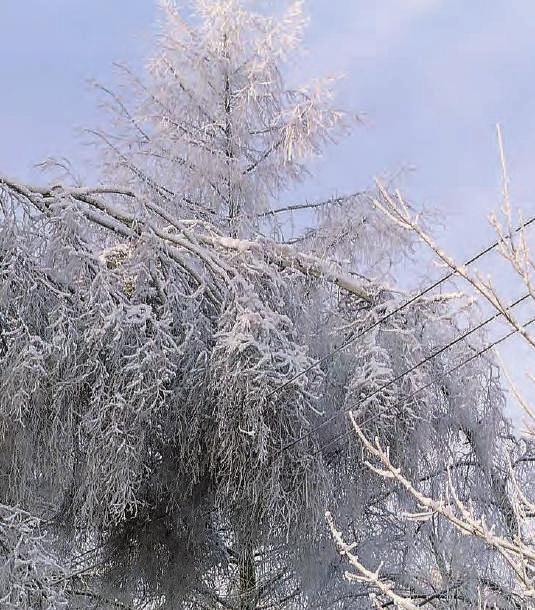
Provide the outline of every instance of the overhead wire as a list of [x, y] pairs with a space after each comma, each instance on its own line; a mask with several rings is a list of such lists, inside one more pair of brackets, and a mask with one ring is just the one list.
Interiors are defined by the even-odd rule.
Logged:
[[[354, 405], [349, 408], [338, 411], [305, 433], [284, 446], [274, 455], [275, 459], [280, 454], [306, 439], [343, 415], [356, 409], [378, 394], [400, 381], [405, 377], [426, 364], [449, 349], [483, 328], [503, 315], [503, 312], [497, 312], [447, 343], [401, 373], [380, 386], [362, 398]], [[509, 311], [525, 301], [531, 296], [527, 293], [510, 304], [504, 311]], [[472, 356], [466, 363], [470, 362], [474, 358]], [[482, 352], [488, 351], [489, 347]], [[514, 332], [518, 332], [515, 328]]]
[[[348, 409], [338, 411], [316, 426], [279, 449], [273, 456], [273, 460], [292, 447], [306, 439], [342, 415], [348, 413], [380, 392], [386, 389], [406, 376], [444, 352], [448, 349], [503, 315], [503, 313], [515, 307], [527, 299], [531, 295], [525, 294], [503, 310], [496, 313], [431, 354], [402, 373], [381, 386], [363, 398], [355, 405]], [[324, 363], [356, 341], [426, 295], [433, 290], [456, 275], [457, 271], [453, 270], [377, 320], [372, 324], [348, 339], [330, 352], [272, 390], [266, 397], [268, 399], [310, 371]], [[497, 240], [477, 253], [464, 263], [464, 268], [469, 266], [496, 248], [503, 240]], [[511, 235], [518, 233], [535, 222], [535, 215], [527, 221], [519, 225], [512, 231]], [[476, 356], [477, 357], [508, 338], [519, 331], [515, 329], [496, 343], [492, 344]], [[472, 357], [463, 363], [463, 366], [475, 358]], [[454, 372], [459, 367], [455, 367], [446, 374]], [[529, 320], [528, 325], [533, 322]]]
[[[340, 345], [321, 358], [297, 373], [282, 383], [267, 394], [266, 399], [270, 398], [312, 370], [320, 366], [358, 340], [414, 303], [456, 275], [456, 271], [452, 270], [436, 281], [422, 290], [400, 305], [381, 317], [372, 324], [349, 338]], [[464, 263], [463, 267], [468, 267], [481, 258], [496, 248], [503, 240], [497, 240], [481, 251], [476, 254]], [[512, 234], [518, 233], [535, 222], [535, 215], [527, 221], [521, 224], [512, 231]]]
[[[432, 380], [421, 386], [405, 397], [404, 402], [407, 402], [419, 393], [423, 391], [460, 369], [505, 341], [520, 331], [515, 328], [498, 339], [492, 342], [480, 350], [476, 351], [473, 355], [445, 371]], [[314, 456], [324, 451], [329, 446], [339, 440], [347, 436], [353, 432], [351, 429], [338, 435], [326, 443], [319, 447], [317, 451], [312, 454]], [[376, 413], [363, 421], [361, 425], [364, 426], [370, 423], [380, 415]], [[535, 316], [526, 322], [523, 326], [524, 329], [535, 322]], [[354, 410], [354, 407], [340, 412], [337, 414], [344, 414]], [[501, 314], [496, 314], [496, 318]]]

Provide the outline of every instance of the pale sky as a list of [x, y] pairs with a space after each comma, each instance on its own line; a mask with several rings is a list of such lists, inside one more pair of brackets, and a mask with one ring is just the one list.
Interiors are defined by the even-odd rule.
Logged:
[[[306, 54], [292, 66], [305, 78], [333, 73], [346, 75], [340, 86], [339, 104], [363, 113], [367, 122], [339, 147], [329, 150], [306, 194], [312, 196], [365, 188], [376, 175], [390, 176], [406, 167], [414, 169], [402, 184], [412, 199], [448, 212], [456, 236], [448, 236], [463, 252], [480, 243], [472, 233], [474, 222], [496, 206], [499, 200], [499, 171], [494, 124], [501, 123], [505, 138], [515, 199], [527, 210], [531, 205], [531, 166], [535, 142], [535, 1], [526, 0], [309, 0], [306, 4], [311, 17]], [[125, 60], [138, 66], [146, 53], [155, 15], [153, 0], [1, 0], [0, 5], [0, 171], [24, 178], [35, 176], [32, 165], [49, 155], [73, 157], [76, 161], [92, 153], [82, 148], [75, 128], [96, 125], [99, 115], [95, 97], [85, 81], [91, 77], [113, 85], [112, 61]]]
[[[505, 140], [514, 200], [528, 217], [535, 213], [535, 196], [532, 192], [535, 143], [535, 1], [527, 0], [307, 0], [311, 23], [306, 41], [307, 53], [291, 64], [290, 73], [309, 78], [333, 73], [346, 75], [339, 88], [339, 105], [364, 114], [365, 122], [353, 135], [314, 164], [316, 175], [301, 193], [312, 199], [370, 187], [375, 176], [390, 176], [411, 167], [401, 182], [404, 191], [414, 202], [443, 211], [446, 220], [438, 235], [450, 253], [461, 259], [485, 246], [492, 235], [484, 220], [500, 203], [500, 172], [495, 133], [496, 122], [501, 124]], [[98, 124], [100, 115], [95, 96], [85, 81], [92, 78], [114, 85], [112, 62], [120, 60], [139, 67], [148, 48], [155, 15], [154, 0], [0, 0], [0, 173], [37, 181], [41, 177], [32, 166], [50, 155], [72, 157], [84, 176], [84, 160], [93, 153], [82, 146], [75, 129]]]

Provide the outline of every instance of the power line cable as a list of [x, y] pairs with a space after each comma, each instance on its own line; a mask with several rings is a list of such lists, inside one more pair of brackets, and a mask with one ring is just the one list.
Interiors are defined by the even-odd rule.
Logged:
[[[267, 394], [266, 399], [270, 398], [312, 370], [320, 366], [331, 358], [345, 349], [350, 345], [367, 334], [371, 331], [427, 294], [456, 275], [457, 271], [451, 271], [438, 280], [421, 291], [402, 304], [380, 318], [370, 326], [362, 330], [345, 341], [339, 346], [312, 364], [282, 383]], [[475, 255], [463, 264], [464, 267], [468, 267], [481, 258], [496, 248], [503, 240], [497, 240], [486, 248]], [[535, 216], [514, 229], [513, 234], [517, 233], [529, 226], [535, 222]]]
[[[405, 403], [421, 392], [433, 385], [438, 381], [445, 378], [468, 364], [519, 332], [516, 328], [497, 340], [491, 343], [484, 348], [476, 352], [469, 358], [442, 373], [436, 378], [420, 387], [415, 390], [404, 399]], [[317, 451], [312, 454], [314, 456], [325, 450], [325, 448], [339, 440], [349, 435], [353, 431], [349, 430], [338, 435], [325, 444], [320, 447]], [[364, 420], [361, 425], [365, 426], [377, 418], [380, 414], [376, 414]], [[523, 325], [524, 329], [535, 322], [535, 316]], [[349, 413], [354, 407], [340, 411], [337, 415]], [[493, 318], [497, 317], [502, 314], [497, 314]]]
[[[384, 384], [374, 390], [367, 395], [350, 408], [335, 413], [319, 424], [299, 437], [295, 439], [280, 449], [274, 456], [276, 458], [285, 451], [299, 443], [338, 418], [339, 416], [354, 410], [374, 396], [398, 382], [406, 376], [435, 358], [450, 348], [497, 319], [503, 315], [502, 311], [496, 313], [460, 335], [445, 345], [430, 354], [417, 363]], [[507, 311], [512, 309], [528, 299], [531, 295], [528, 293], [516, 300], [504, 309]]]

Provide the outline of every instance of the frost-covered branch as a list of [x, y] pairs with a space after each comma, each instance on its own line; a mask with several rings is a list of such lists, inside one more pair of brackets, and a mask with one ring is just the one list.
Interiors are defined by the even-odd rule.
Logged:
[[58, 561], [47, 547], [47, 541], [39, 529], [39, 520], [20, 509], [0, 504], [0, 605], [7, 610], [18, 610], [22, 608], [44, 608], [48, 610], [67, 607], [66, 570]]
[[[370, 562], [357, 560], [353, 549], [366, 549], [366, 541], [358, 538], [353, 545], [346, 545], [341, 533], [331, 524], [331, 531], [340, 549], [351, 552], [346, 560], [356, 571], [359, 578], [386, 600], [382, 606], [410, 604], [423, 605], [428, 601], [435, 601], [439, 607], [449, 608], [454, 601], [462, 600], [463, 607], [477, 607], [524, 608], [531, 607], [535, 593], [535, 550], [533, 534], [534, 503], [533, 499], [532, 442], [534, 413], [532, 407], [510, 378], [515, 397], [528, 417], [526, 437], [519, 445], [508, 435], [502, 436], [505, 469], [499, 474], [484, 469], [481, 476], [490, 478], [492, 494], [482, 499], [472, 487], [468, 487], [458, 473], [471, 468], [463, 451], [452, 451], [443, 470], [422, 476], [419, 468], [414, 468], [397, 449], [395, 439], [387, 439], [380, 432], [368, 429], [368, 421], [357, 409], [350, 414], [352, 427], [366, 456], [365, 464], [387, 490], [378, 496], [377, 508], [387, 503], [394, 522], [400, 525], [414, 523], [419, 540], [429, 537], [429, 554], [423, 550], [417, 564], [418, 578], [411, 579], [410, 587], [395, 590], [402, 599], [394, 599], [389, 588], [391, 578], [383, 579], [366, 567]], [[380, 196], [375, 199], [375, 206], [407, 232], [418, 236], [453, 273], [462, 278], [491, 304], [533, 348], [532, 340], [512, 308], [507, 308], [490, 280], [484, 280], [456, 262], [439, 248], [405, 204], [401, 195], [393, 196], [380, 186]], [[533, 297], [532, 275], [533, 265], [526, 228], [532, 221], [515, 226], [509, 194], [503, 147], [500, 136], [500, 149], [503, 172], [505, 221], [500, 222], [495, 215], [491, 220], [498, 237], [495, 247], [509, 263], [521, 289], [527, 292], [522, 302]], [[473, 428], [462, 430], [466, 441], [479, 454]], [[438, 540], [439, 535], [451, 536], [449, 548], [440, 548]], [[493, 567], [490, 573], [481, 563], [482, 556], [488, 557]], [[470, 556], [458, 551], [453, 549], [468, 548]], [[509, 378], [505, 363], [501, 361], [501, 367]], [[443, 597], [441, 590], [450, 592]], [[405, 557], [411, 554], [406, 548]], [[467, 422], [471, 414], [466, 412]]]
[[[422, 242], [427, 245], [436, 256], [443, 263], [457, 276], [467, 281], [470, 286], [496, 309], [504, 318], [526, 341], [530, 347], [535, 348], [535, 340], [526, 330], [521, 322], [508, 310], [505, 303], [492, 284], [491, 279], [485, 279], [471, 272], [464, 266], [458, 263], [436, 244], [432, 237], [420, 226], [417, 216], [413, 216], [399, 192], [394, 197], [379, 184], [381, 199], [374, 199], [375, 206], [401, 227], [417, 235]], [[525, 231], [526, 225], [522, 224], [519, 233], [520, 247], [515, 246], [514, 234], [518, 232], [512, 225], [510, 214], [507, 223], [508, 230], [505, 232], [494, 216], [492, 222], [497, 230], [501, 253], [511, 264], [529, 290], [531, 295], [535, 296], [529, 270], [530, 267], [525, 238]]]
[[[370, 192], [315, 203], [304, 238], [290, 245], [277, 219], [287, 212], [309, 209], [307, 202], [276, 209], [284, 193], [307, 175], [307, 161], [344, 133], [353, 119], [334, 105], [332, 79], [300, 87], [284, 83], [284, 62], [303, 39], [303, 2], [289, 2], [282, 13], [270, 15], [241, 0], [192, 0], [193, 18], [184, 19], [172, 1], [163, 1], [161, 31], [143, 77], [122, 65], [123, 88], [100, 86], [113, 124], [89, 130], [101, 149], [101, 180], [96, 186], [35, 186], [0, 178], [0, 501], [40, 516], [58, 536], [57, 547], [70, 562], [65, 592], [85, 599], [75, 603], [137, 608], [302, 608], [321, 607], [343, 610], [366, 607], [369, 582], [347, 583], [338, 578], [342, 566], [322, 525], [326, 505], [338, 513], [337, 524], [353, 528], [361, 566], [385, 564], [377, 583], [396, 596], [408, 591], [416, 604], [471, 590], [474, 570], [452, 555], [452, 531], [401, 522], [398, 509], [404, 500], [389, 480], [378, 483], [353, 442], [348, 443], [341, 412], [351, 410], [391, 447], [396, 460], [428, 490], [442, 484], [451, 463], [454, 486], [501, 522], [507, 518], [503, 439], [512, 437], [503, 413], [505, 399], [493, 357], [470, 361], [463, 375], [444, 375], [485, 343], [483, 330], [459, 340], [463, 327], [476, 327], [473, 301], [457, 293], [414, 298], [396, 285], [396, 264], [411, 257], [416, 238], [396, 220], [375, 209]], [[492, 558], [479, 549], [478, 559], [492, 582], [500, 583]], [[421, 568], [429, 557], [438, 565], [436, 575]]]
[[337, 530], [331, 513], [327, 512], [325, 516], [332, 535], [337, 545], [340, 554], [356, 571], [356, 573], [346, 572], [346, 579], [365, 582], [379, 590], [398, 607], [407, 610], [415, 610], [418, 606], [411, 600], [398, 595], [393, 589], [392, 585], [386, 582], [381, 578], [379, 569], [373, 572], [367, 569], [352, 552], [354, 545], [345, 543], [341, 532]]

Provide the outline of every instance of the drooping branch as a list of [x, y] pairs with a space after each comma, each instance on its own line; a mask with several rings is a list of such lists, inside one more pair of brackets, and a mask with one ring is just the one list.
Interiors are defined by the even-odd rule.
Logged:
[[[81, 211], [90, 221], [117, 234], [121, 238], [131, 239], [141, 235], [143, 231], [153, 234], [164, 244], [172, 257], [182, 265], [186, 264], [179, 254], [179, 250], [185, 250], [204, 261], [211, 270], [219, 274], [223, 271], [223, 262], [215, 258], [202, 244], [222, 250], [253, 254], [283, 268], [292, 268], [304, 274], [333, 284], [339, 288], [369, 302], [372, 296], [354, 277], [342, 271], [333, 263], [322, 260], [310, 254], [301, 253], [291, 246], [277, 243], [271, 240], [250, 240], [222, 237], [216, 227], [209, 233], [192, 232], [187, 223], [175, 219], [161, 207], [126, 187], [103, 186], [78, 188], [61, 187], [57, 185], [51, 188], [22, 185], [3, 176], [0, 182], [12, 191], [27, 198], [39, 211], [44, 212], [51, 208], [54, 204], [70, 200], [84, 204]], [[120, 195], [138, 204], [138, 208], [143, 209], [172, 224], [171, 230], [164, 228], [157, 222], [144, 214], [132, 213], [99, 197], [99, 195]], [[226, 267], [225, 273], [231, 272], [230, 268]], [[204, 223], [204, 227], [210, 227], [209, 223]]]

